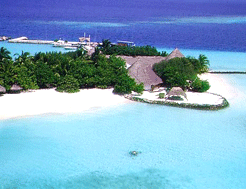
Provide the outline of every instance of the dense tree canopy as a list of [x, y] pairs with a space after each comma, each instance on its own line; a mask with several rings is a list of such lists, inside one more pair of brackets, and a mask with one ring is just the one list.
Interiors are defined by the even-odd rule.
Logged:
[[99, 48], [102, 52], [103, 54], [110, 55], [118, 55], [135, 56], [166, 56], [168, 55], [165, 51], [160, 53], [161, 52], [158, 52], [156, 48], [148, 45], [146, 46], [130, 46], [132, 47], [124, 46], [112, 45], [110, 41], [108, 39], [102, 41], [102, 45], [99, 46]]
[[4, 58], [7, 59], [11, 59], [10, 53], [6, 48], [2, 47], [1, 46], [0, 53], [0, 58], [1, 62]]
[[24, 90], [31, 89], [57, 87], [57, 90], [63, 92], [76, 92], [81, 88], [99, 87], [100, 88], [115, 87], [114, 92], [120, 94], [131, 93], [132, 91], [143, 92], [143, 85], [136, 84], [135, 80], [129, 77], [127, 68], [123, 59], [113, 56], [107, 57], [98, 53], [90, 58], [85, 51], [80, 49], [74, 52], [62, 53], [55, 52], [43, 53], [38, 53], [31, 57], [29, 53], [22, 52], [22, 54], [17, 56], [14, 61], [11, 57], [10, 52], [6, 49], [1, 47], [0, 58], [0, 84], [5, 87], [8, 92], [13, 84], [19, 84]]
[[[197, 76], [197, 75], [205, 72], [208, 71], [208, 63], [207, 59], [204, 55], [200, 55], [198, 60], [192, 57], [184, 58], [175, 58], [171, 59], [168, 61], [163, 61], [154, 65], [153, 69], [156, 73], [162, 80], [164, 85], [168, 87], [177, 87], [175, 86], [181, 87], [184, 89], [188, 89], [200, 92], [203, 92], [209, 89], [209, 83], [206, 81], [201, 81]], [[202, 59], [204, 60], [200, 60], [200, 58]]]

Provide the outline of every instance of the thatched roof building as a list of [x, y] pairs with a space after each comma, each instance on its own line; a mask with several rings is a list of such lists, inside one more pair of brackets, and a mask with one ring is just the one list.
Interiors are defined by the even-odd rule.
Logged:
[[6, 89], [2, 86], [0, 84], [0, 93], [6, 93]]
[[162, 81], [160, 77], [156, 75], [152, 68], [154, 64], [161, 61], [165, 59], [165, 57], [151, 56], [141, 56], [137, 57], [132, 57], [131, 61], [129, 57], [127, 59], [130, 62], [134, 62], [129, 68], [129, 75], [136, 80], [137, 83], [144, 83], [145, 89], [145, 90], [149, 90], [151, 89], [151, 85], [157, 85], [161, 83], [162, 83]]
[[174, 87], [167, 93], [166, 98], [168, 98], [174, 96], [178, 96], [182, 97], [187, 98], [186, 94], [181, 87]]
[[166, 58], [166, 62], [167, 61], [171, 59], [179, 57], [177, 58], [181, 58], [186, 57], [177, 49], [179, 48], [175, 48]]
[[15, 91], [19, 91], [23, 89], [23, 88], [16, 84], [12, 85], [12, 86], [10, 90], [14, 92]]
[[167, 61], [173, 58], [179, 57], [180, 58], [185, 56], [176, 48], [171, 53], [171, 54], [166, 57], [158, 56], [139, 56], [135, 57], [129, 56], [118, 56], [125, 60], [129, 71], [129, 75], [136, 80], [137, 83], [144, 83], [145, 89], [146, 90], [150, 90], [152, 85], [154, 86], [162, 83], [162, 81], [160, 77], [156, 75], [156, 74], [153, 70], [153, 65], [162, 61], [165, 60]]

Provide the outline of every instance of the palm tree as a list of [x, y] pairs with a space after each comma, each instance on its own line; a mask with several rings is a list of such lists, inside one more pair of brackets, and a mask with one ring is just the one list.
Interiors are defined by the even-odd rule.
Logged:
[[2, 47], [1, 46], [0, 53], [0, 61], [4, 60], [3, 59], [3, 58], [10, 59], [11, 59], [10, 53], [11, 54], [6, 48]]
[[105, 53], [110, 47], [111, 45], [111, 42], [108, 40], [110, 39], [105, 39], [102, 41], [102, 45], [100, 45], [100, 46]]
[[15, 73], [12, 59], [2, 58], [2, 60], [0, 62], [0, 80], [2, 80], [4, 84], [4, 86], [6, 89], [8, 91], [13, 83], [14, 83], [14, 79]]
[[23, 52], [23, 50], [20, 56], [18, 53], [14, 55], [18, 55], [18, 58], [16, 59], [16, 63], [20, 64], [20, 65], [25, 63], [28, 58], [30, 54], [29, 52]]
[[209, 65], [209, 61], [208, 58], [204, 55], [200, 54], [198, 59], [201, 65], [201, 72], [203, 73], [208, 71], [209, 67], [210, 63]]

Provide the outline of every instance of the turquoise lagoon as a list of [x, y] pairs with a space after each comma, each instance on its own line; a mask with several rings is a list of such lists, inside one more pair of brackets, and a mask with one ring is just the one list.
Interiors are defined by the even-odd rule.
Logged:
[[0, 47], [4, 47], [11, 52], [11, 56], [14, 57], [18, 57], [18, 55], [21, 55], [22, 51], [24, 52], [28, 52], [32, 55], [35, 55], [35, 53], [40, 52], [66, 52], [68, 51], [63, 48], [59, 47], [53, 47], [53, 45], [46, 45], [36, 44], [18, 43], [9, 43], [6, 41], [2, 42], [0, 42]]
[[[196, 58], [198, 58], [200, 54], [207, 56], [210, 62], [210, 69], [214, 71], [246, 71], [246, 53], [244, 52], [236, 52], [220, 51], [204, 50], [184, 49], [180, 48], [182, 49], [178, 49], [186, 56], [192, 56]], [[169, 53], [174, 49], [166, 48], [158, 48], [159, 51], [165, 51]]]
[[[182, 49], [181, 47], [180, 51], [186, 56], [192, 56], [198, 58], [199, 55], [202, 54], [206, 55], [210, 61], [210, 69], [216, 71], [246, 71], [246, 53], [244, 52], [238, 52], [216, 51], [202, 50], [186, 49]], [[63, 52], [68, 52], [64, 48], [54, 47], [51, 45], [47, 45], [27, 44], [23, 44], [9, 43], [5, 41], [0, 43], [0, 47], [3, 47], [2, 46], [6, 48], [10, 51], [12, 56], [15, 57], [15, 54], [21, 54], [23, 50], [25, 52], [30, 52], [31, 55], [35, 55], [35, 53], [40, 52], [50, 52], [54, 51]], [[166, 51], [169, 53], [175, 49], [167, 48], [158, 48], [159, 51]]]
[[[0, 187], [5, 188], [133, 188], [138, 188], [197, 189], [246, 189], [246, 117], [245, 96], [239, 96], [241, 98], [230, 101], [230, 108], [218, 111], [203, 111], [137, 103], [132, 103], [109, 108], [94, 109], [79, 114], [67, 115], [45, 115], [23, 118], [19, 118], [0, 121]], [[242, 93], [246, 94], [246, 75], [223, 75], [229, 83]], [[222, 55], [227, 61], [234, 54], [236, 58], [237, 53], [207, 51], [208, 53]], [[234, 62], [215, 62], [211, 60], [211, 67], [221, 66], [226, 69]], [[243, 63], [235, 61], [235, 69], [245, 70]], [[142, 151], [136, 158], [128, 155], [131, 150]], [[196, 56], [198, 51], [193, 54], [186, 54], [187, 51], [181, 49], [182, 54]]]

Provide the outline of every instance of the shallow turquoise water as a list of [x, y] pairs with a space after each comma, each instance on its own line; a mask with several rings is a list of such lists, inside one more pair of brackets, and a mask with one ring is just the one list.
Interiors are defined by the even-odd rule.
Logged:
[[[0, 121], [0, 163], [1, 167], [0, 174], [0, 183], [3, 188], [112, 188], [235, 188], [246, 188], [246, 145], [245, 109], [239, 108], [239, 103], [234, 102], [230, 108], [216, 112], [191, 110], [162, 106], [137, 103], [118, 106], [113, 108], [94, 110], [75, 115], [54, 115], [40, 116], [29, 118]], [[137, 157], [131, 157], [128, 152], [132, 150], [142, 151]], [[245, 104], [245, 99], [241, 102]]]
[[6, 41], [2, 42], [0, 42], [0, 47], [4, 47], [11, 52], [11, 56], [14, 57], [15, 57], [15, 54], [19, 54], [19, 56], [22, 52], [28, 52], [32, 55], [35, 55], [35, 53], [40, 52], [54, 52], [52, 51], [59, 52], [67, 52], [64, 48], [54, 47], [51, 45], [32, 44], [18, 43], [9, 43]]
[[[194, 188], [203, 189], [225, 189], [246, 189], [246, 122], [245, 109], [246, 97], [240, 97], [240, 99], [231, 101], [229, 108], [215, 112], [194, 110], [138, 103], [127, 104], [110, 108], [87, 111], [80, 114], [68, 115], [47, 115], [0, 121], [0, 188], [142, 188], [172, 188], [190, 189]], [[246, 94], [246, 75], [224, 75], [228, 82]], [[142, 151], [137, 157], [133, 157], [128, 154], [132, 150]], [[186, 55], [186, 51], [180, 50]], [[225, 53], [225, 55], [237, 55]]]
[[[181, 52], [186, 56], [193, 56], [197, 59], [200, 54], [203, 54], [207, 56], [210, 62], [210, 69], [218, 71], [246, 71], [246, 53], [242, 52], [236, 52], [220, 51], [198, 50], [184, 49], [180, 49]], [[68, 51], [62, 48], [53, 47], [52, 45], [48, 45], [26, 44], [20, 44], [4, 42], [0, 42], [0, 47], [4, 47], [8, 49], [11, 53], [12, 56], [15, 57], [14, 55], [17, 54], [21, 54], [23, 50], [25, 52], [30, 52], [32, 56], [33, 55], [37, 52], [51, 52], [53, 51], [66, 52]], [[158, 48], [159, 51], [166, 51], [169, 53], [174, 49], [166, 48]]]
[[[198, 58], [200, 54], [206, 55], [207, 56], [209, 61], [210, 61], [210, 69], [216, 71], [246, 71], [246, 53], [244, 52], [239, 52], [219, 51], [201, 50], [181, 49], [179, 50], [186, 56], [192, 56], [196, 58]], [[166, 51], [169, 53], [174, 49], [166, 48], [158, 48], [159, 51]]]

